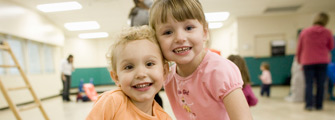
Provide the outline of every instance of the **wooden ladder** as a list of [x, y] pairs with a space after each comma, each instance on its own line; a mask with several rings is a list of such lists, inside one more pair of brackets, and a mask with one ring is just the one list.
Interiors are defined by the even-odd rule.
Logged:
[[[31, 86], [30, 82], [29, 82], [27, 77], [20, 66], [12, 51], [12, 50], [9, 45], [6, 41], [4, 41], [0, 43], [0, 49], [1, 49], [8, 52], [12, 58], [12, 61], [13, 59], [15, 65], [0, 65], [0, 67], [5, 68], [17, 68], [19, 71], [26, 85], [27, 86], [23, 86], [14, 88], [10, 88], [6, 89], [0, 78], [0, 87], [3, 94], [10, 108], [13, 112], [15, 116], [18, 120], [22, 120], [21, 115], [20, 117], [19, 111], [22, 111], [38, 107], [40, 110], [43, 116], [46, 120], [50, 120], [49, 119], [43, 107], [42, 106], [41, 102], [36, 95], [36, 94]], [[33, 97], [34, 101], [34, 103], [27, 105], [26, 106], [19, 109], [18, 108], [16, 104], [14, 103], [13, 102], [9, 96], [8, 91], [22, 90], [23, 89], [28, 89]]]

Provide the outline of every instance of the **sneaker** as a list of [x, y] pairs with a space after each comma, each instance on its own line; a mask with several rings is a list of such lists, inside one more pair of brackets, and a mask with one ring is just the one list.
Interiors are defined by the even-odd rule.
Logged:
[[320, 111], [324, 108], [320, 107], [316, 107], [317, 112], [318, 111]]
[[314, 109], [311, 107], [305, 107], [305, 110], [308, 111], [312, 111]]
[[293, 102], [292, 98], [290, 97], [292, 96], [288, 96], [284, 98], [284, 100], [289, 102]]

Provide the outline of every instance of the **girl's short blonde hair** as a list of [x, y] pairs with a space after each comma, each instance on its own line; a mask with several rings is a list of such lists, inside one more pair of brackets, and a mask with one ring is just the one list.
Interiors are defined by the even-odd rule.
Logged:
[[[130, 42], [132, 41], [141, 40], [147, 40], [153, 43], [159, 47], [159, 45], [155, 38], [155, 33], [151, 28], [146, 25], [138, 27], [130, 27], [124, 28], [118, 36], [117, 35], [114, 42], [108, 51], [106, 56], [109, 64], [110, 65], [109, 68], [110, 69], [115, 73], [116, 73], [116, 69], [117, 67], [116, 62], [116, 58], [119, 56], [116, 56], [117, 52], [118, 52], [123, 49], [122, 48]], [[162, 53], [161, 50], [160, 53]], [[121, 49], [120, 48], [121, 46]], [[162, 59], [163, 61], [163, 58]]]
[[199, 1], [197, 0], [155, 0], [154, 4], [153, 5], [150, 10], [149, 24], [155, 31], [156, 29], [156, 24], [161, 23], [166, 23], [169, 15], [172, 15], [175, 20], [179, 21], [183, 21], [189, 19], [196, 19], [202, 24], [204, 29], [207, 29], [208, 27], [202, 7]]
[[262, 62], [261, 65], [262, 66], [267, 70], [270, 70], [270, 64], [267, 62]]

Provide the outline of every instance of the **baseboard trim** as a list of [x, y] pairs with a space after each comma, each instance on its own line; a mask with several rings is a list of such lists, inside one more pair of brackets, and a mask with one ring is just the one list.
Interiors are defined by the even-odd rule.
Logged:
[[[61, 95], [54, 95], [52, 96], [51, 96], [40, 99], [42, 101], [54, 98], [59, 96]], [[23, 103], [17, 104], [17, 106], [21, 106], [29, 104], [34, 103], [33, 99], [32, 101], [25, 102]], [[0, 109], [1, 110], [5, 110], [9, 109], [9, 106], [1, 108]], [[7, 101], [6, 100], [6, 102], [7, 102]]]

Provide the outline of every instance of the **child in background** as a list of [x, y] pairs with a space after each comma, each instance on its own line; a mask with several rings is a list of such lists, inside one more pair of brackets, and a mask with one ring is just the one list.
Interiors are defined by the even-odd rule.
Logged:
[[118, 87], [116, 90], [106, 92], [99, 96], [87, 118], [87, 120], [161, 120], [171, 120], [168, 114], [161, 108], [159, 104], [154, 101], [154, 96], [161, 88], [165, 74], [168, 70], [163, 67], [165, 65], [161, 51], [157, 42], [155, 39], [154, 32], [147, 26], [143, 26], [141, 27], [134, 27], [124, 30], [116, 41], [112, 46], [112, 51], [109, 51], [108, 55], [110, 55], [109, 59], [112, 69], [113, 74], [112, 75], [113, 79]]
[[291, 75], [290, 88], [290, 92], [289, 96], [286, 97], [285, 100], [291, 102], [303, 102], [305, 99], [305, 81], [304, 74], [303, 70], [302, 65], [299, 64], [297, 60], [297, 57], [294, 57], [291, 69]]
[[327, 75], [329, 79], [328, 91], [330, 99], [330, 100], [335, 101], [335, 97], [333, 93], [333, 89], [335, 84], [335, 64], [332, 62], [328, 64], [327, 69]]
[[270, 69], [270, 65], [266, 62], [262, 62], [264, 63], [261, 63], [260, 69], [262, 72], [262, 73], [259, 77], [259, 78], [262, 82], [261, 91], [261, 96], [263, 96], [265, 92], [268, 98], [269, 96], [270, 98], [270, 88], [272, 83], [272, 79]]
[[157, 39], [159, 43], [164, 56], [169, 61], [173, 61], [177, 64], [170, 66], [170, 71], [164, 84], [165, 90], [173, 110], [174, 114], [178, 120], [190, 120], [194, 119], [203, 120], [227, 120], [231, 119], [236, 120], [248, 120], [252, 118], [248, 105], [241, 89], [243, 84], [240, 72], [239, 71], [235, 64], [228, 60], [223, 58], [217, 54], [204, 49], [204, 44], [208, 36], [208, 26], [200, 2], [197, 0], [156, 0], [150, 10], [149, 25], [155, 30]]
[[255, 106], [257, 104], [258, 100], [254, 94], [251, 88], [251, 82], [250, 77], [247, 66], [245, 61], [241, 56], [237, 55], [231, 55], [227, 58], [231, 61], [237, 65], [237, 66], [240, 70], [242, 77], [244, 83], [243, 86], [242, 90], [244, 94], [249, 105], [250, 106]]

